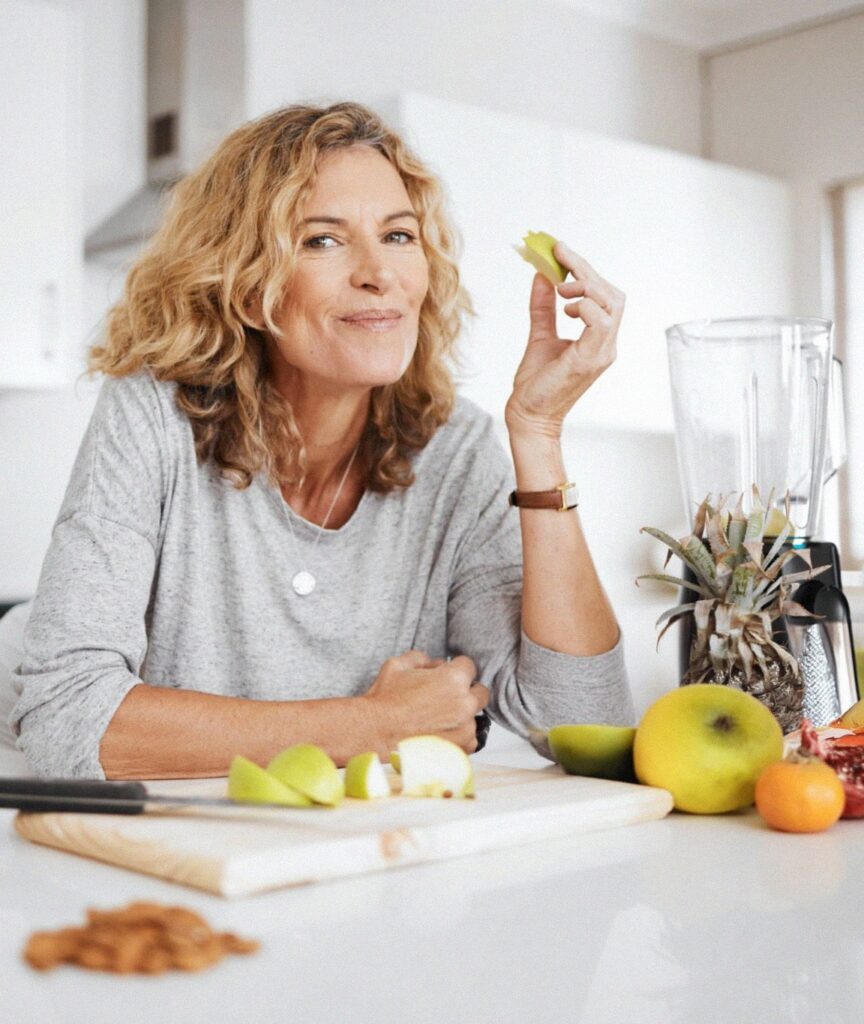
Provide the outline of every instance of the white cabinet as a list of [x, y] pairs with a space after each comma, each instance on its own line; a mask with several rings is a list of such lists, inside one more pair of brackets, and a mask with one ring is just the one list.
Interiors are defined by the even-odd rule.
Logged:
[[[511, 249], [527, 230], [545, 230], [563, 239], [628, 296], [615, 365], [581, 398], [572, 415], [572, 423], [632, 431], [670, 431], [672, 423], [664, 329], [673, 323], [696, 318], [788, 313], [792, 306], [791, 189], [782, 180], [643, 144], [537, 123], [524, 118], [409, 93], [398, 100], [396, 122], [445, 181], [465, 246], [461, 269], [479, 315], [463, 345], [468, 371], [462, 390], [489, 411], [500, 417], [527, 338], [531, 270]], [[559, 333], [572, 338], [581, 326], [559, 311]]]
[[0, 152], [3, 167], [0, 176], [0, 389], [55, 387], [70, 383], [80, 357], [83, 261], [82, 250], [81, 128], [79, 11], [77, 5], [36, 0], [4, 0], [0, 5]]

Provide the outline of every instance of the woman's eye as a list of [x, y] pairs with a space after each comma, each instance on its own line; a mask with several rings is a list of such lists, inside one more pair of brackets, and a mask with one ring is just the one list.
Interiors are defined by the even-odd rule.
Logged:
[[304, 247], [316, 249], [330, 248], [332, 246], [328, 243], [336, 244], [335, 240], [332, 236], [326, 235], [319, 235], [309, 239], [304, 243]]
[[399, 236], [403, 241], [399, 244], [406, 244], [415, 240], [415, 236], [407, 231], [401, 230], [397, 230], [388, 233], [387, 238], [392, 238], [395, 236]]

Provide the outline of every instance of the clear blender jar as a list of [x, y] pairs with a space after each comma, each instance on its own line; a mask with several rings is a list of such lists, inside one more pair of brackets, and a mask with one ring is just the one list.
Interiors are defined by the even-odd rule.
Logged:
[[[698, 505], [709, 495], [715, 508], [722, 498], [733, 504], [742, 495], [745, 512], [752, 507], [754, 484], [763, 502], [785, 512], [786, 493], [793, 530], [785, 544], [795, 549], [807, 547], [812, 566], [823, 571], [797, 588], [794, 599], [812, 615], [789, 617], [775, 624], [774, 640], [785, 645], [798, 660], [804, 677], [802, 713], [816, 725], [825, 725], [858, 699], [849, 611], [842, 589], [839, 556], [834, 544], [816, 539], [824, 484], [845, 461], [845, 433], [842, 414], [842, 366], [832, 355], [832, 321], [818, 318], [760, 317], [741, 319], [702, 320], [672, 326], [666, 330], [679, 469], [688, 520], [692, 525]], [[682, 638], [682, 665], [689, 651], [689, 639]], [[788, 562], [790, 570], [806, 567], [799, 558]]]
[[699, 503], [710, 493], [715, 498], [741, 492], [747, 510], [754, 483], [766, 503], [771, 494], [773, 505], [782, 510], [787, 489], [790, 497], [790, 515], [796, 537], [813, 537], [817, 532], [823, 485], [837, 468], [829, 446], [829, 395], [832, 377], [832, 348], [832, 322], [815, 318], [758, 317], [745, 319], [700, 320], [673, 326], [666, 330], [679, 467], [688, 519], [691, 523]]

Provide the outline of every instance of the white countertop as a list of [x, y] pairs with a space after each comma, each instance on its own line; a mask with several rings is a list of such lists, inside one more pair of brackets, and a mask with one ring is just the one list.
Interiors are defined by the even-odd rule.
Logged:
[[[426, 865], [418, 865], [232, 901], [26, 842], [12, 831], [13, 811], [0, 811], [0, 1020], [5, 1024], [140, 1024], [219, 1024], [225, 1020], [256, 1024], [463, 1024], [660, 1024], [726, 1024], [829, 1024], [864, 1020], [864, 822], [843, 822], [820, 836], [791, 836], [769, 831], [754, 812], [716, 817], [674, 815], [659, 821]], [[179, 903], [201, 911], [213, 927], [261, 940], [262, 950], [248, 957], [231, 956], [198, 976], [174, 973], [153, 978], [111, 976], [65, 967], [40, 975], [22, 962], [21, 951], [30, 932], [82, 923], [86, 907], [116, 908], [134, 899]], [[493, 763], [540, 765], [530, 748], [510, 742], [476, 756]]]

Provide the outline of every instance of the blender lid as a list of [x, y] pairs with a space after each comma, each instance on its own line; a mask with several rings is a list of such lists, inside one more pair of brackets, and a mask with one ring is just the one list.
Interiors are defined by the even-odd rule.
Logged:
[[[748, 325], [753, 338], [759, 334], [752, 334], [752, 327], [775, 325], [796, 325], [820, 332], [833, 329], [833, 321], [827, 318], [769, 315], [759, 316], [741, 316], [718, 318], [705, 318], [677, 323], [666, 329], [666, 336], [680, 335], [685, 343], [692, 339], [712, 341], [710, 332], [712, 328], [737, 324]], [[715, 340], [726, 340], [722, 338]]]

